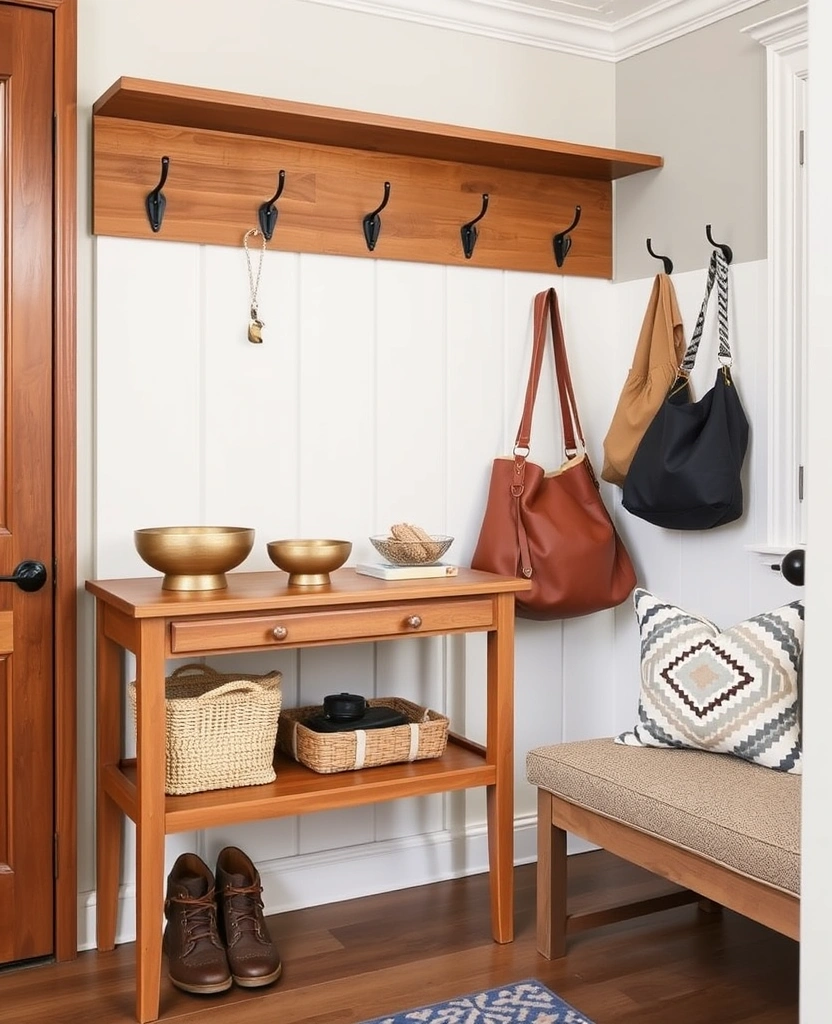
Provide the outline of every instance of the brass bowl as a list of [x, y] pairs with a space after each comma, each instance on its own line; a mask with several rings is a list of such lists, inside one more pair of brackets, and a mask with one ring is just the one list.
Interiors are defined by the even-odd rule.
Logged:
[[181, 526], [138, 529], [134, 531], [134, 541], [137, 552], [146, 563], [163, 574], [162, 589], [185, 591], [213, 590], [225, 588], [227, 584], [225, 573], [242, 563], [253, 547], [255, 532], [252, 528], [200, 526]]
[[331, 583], [329, 573], [341, 567], [346, 561], [352, 551], [352, 543], [344, 540], [322, 539], [283, 539], [270, 542], [266, 545], [269, 557], [278, 568], [289, 573], [288, 586], [319, 586]]

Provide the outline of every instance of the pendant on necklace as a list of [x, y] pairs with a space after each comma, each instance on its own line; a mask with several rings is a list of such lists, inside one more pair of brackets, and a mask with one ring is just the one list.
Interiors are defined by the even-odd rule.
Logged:
[[251, 308], [251, 317], [248, 328], [248, 340], [252, 343], [257, 344], [261, 344], [263, 340], [262, 335], [262, 328], [265, 326], [263, 321], [258, 317], [256, 307]]

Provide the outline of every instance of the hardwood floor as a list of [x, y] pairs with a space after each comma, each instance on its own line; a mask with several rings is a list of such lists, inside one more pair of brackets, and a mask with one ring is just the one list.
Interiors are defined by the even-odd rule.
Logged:
[[[218, 997], [189, 996], [171, 987], [163, 969], [162, 1020], [190, 1024], [356, 1024], [374, 1017], [530, 977], [538, 979], [598, 1024], [798, 1024], [798, 944], [731, 912], [704, 914], [695, 904], [572, 935], [565, 960], [550, 962], [535, 953], [534, 864], [516, 868], [516, 940], [501, 946], [490, 941], [487, 880], [484, 875], [288, 913], [270, 918], [270, 927], [284, 958], [284, 976], [274, 987], [249, 992], [236, 988]], [[134, 945], [126, 944], [109, 953], [85, 952], [73, 963], [41, 965], [0, 974], [0, 1023], [5, 1024], [127, 1024], [133, 1021]], [[601, 851], [570, 858], [570, 893], [576, 908], [587, 909], [668, 891], [668, 884]]]

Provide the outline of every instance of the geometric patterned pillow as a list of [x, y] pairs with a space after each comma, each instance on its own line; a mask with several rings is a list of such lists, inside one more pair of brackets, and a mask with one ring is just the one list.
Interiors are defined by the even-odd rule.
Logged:
[[798, 600], [776, 610], [761, 614], [721, 632], [714, 623], [659, 600], [640, 587], [633, 595], [641, 640], [641, 684], [637, 726], [617, 738], [616, 742], [634, 746], [685, 747], [731, 754], [770, 768], [796, 774], [802, 772], [799, 712], [798, 671], [803, 646], [804, 624], [803, 602]]

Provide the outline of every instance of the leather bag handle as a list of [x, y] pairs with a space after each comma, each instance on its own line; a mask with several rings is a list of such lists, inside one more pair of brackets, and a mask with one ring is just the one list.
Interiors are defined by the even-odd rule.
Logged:
[[[533, 572], [530, 546], [520, 500], [525, 488], [525, 470], [529, 449], [532, 419], [545, 350], [547, 330], [547, 310], [551, 324], [554, 356], [554, 369], [558, 393], [566, 457], [573, 457], [580, 449], [585, 455], [585, 445], [568, 364], [557, 295], [553, 287], [536, 295], [534, 302], [534, 333], [532, 357], [523, 410], [514, 448], [514, 470], [511, 491], [515, 507], [514, 519], [516, 524], [519, 568], [523, 577], [531, 579]], [[598, 483], [587, 456], [585, 462], [596, 488]]]
[[567, 456], [572, 456], [580, 449], [585, 449], [584, 440], [569, 369], [557, 295], [553, 287], [536, 295], [534, 303], [534, 338], [531, 364], [523, 411], [515, 442], [515, 459], [528, 456], [534, 407], [541, 373], [546, 341], [548, 310], [552, 331], [555, 377], [557, 383], [565, 449]]

